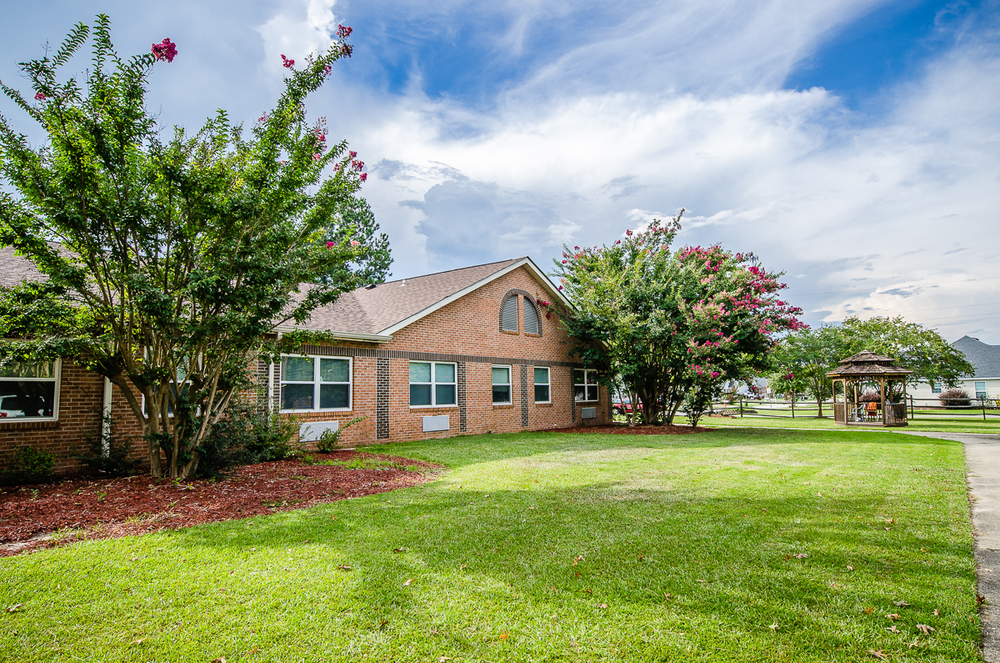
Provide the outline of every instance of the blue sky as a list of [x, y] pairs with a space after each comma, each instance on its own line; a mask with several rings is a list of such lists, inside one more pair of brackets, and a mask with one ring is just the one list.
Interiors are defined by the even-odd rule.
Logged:
[[[156, 67], [149, 99], [164, 125], [197, 126], [219, 106], [249, 122], [269, 107], [281, 87], [280, 53], [297, 59], [328, 45], [338, 22], [354, 27], [355, 57], [337, 64], [331, 82], [309, 102], [310, 115], [328, 117], [332, 136], [346, 138], [370, 166], [365, 192], [393, 245], [397, 278], [526, 254], [546, 269], [563, 245], [611, 243], [627, 230], [687, 208], [680, 244], [711, 244], [757, 253], [766, 269], [786, 271], [789, 300], [803, 307], [809, 324], [838, 321], [849, 315], [899, 315], [935, 328], [952, 341], [965, 334], [1000, 345], [1000, 66], [1000, 3], [992, 1], [760, 0], [688, 0], [597, 3], [546, 1], [270, 0], [154, 3], [81, 1], [10, 4], [0, 31], [0, 80], [20, 85], [15, 62], [40, 55], [43, 42], [58, 43], [75, 21], [91, 22], [99, 10], [111, 14], [118, 50], [129, 55], [169, 36], [179, 47], [175, 63]], [[25, 130], [29, 127], [12, 106], [0, 100], [0, 111]]]

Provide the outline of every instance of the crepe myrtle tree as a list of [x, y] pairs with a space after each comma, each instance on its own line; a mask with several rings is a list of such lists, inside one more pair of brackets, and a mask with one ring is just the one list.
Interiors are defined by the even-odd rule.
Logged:
[[389, 261], [387, 244], [370, 218], [359, 222], [352, 214], [364, 205], [354, 196], [368, 174], [345, 142], [329, 144], [324, 121], [307, 122], [304, 100], [324, 83], [335, 61], [351, 54], [350, 28], [341, 26], [331, 48], [299, 65], [284, 56], [285, 88], [275, 106], [246, 130], [220, 110], [195, 134], [178, 127], [163, 132], [144, 104], [152, 70], [181, 56], [169, 38], [152, 46], [151, 52], [122, 60], [113, 48], [108, 16], [99, 15], [93, 31], [91, 67], [83, 78], [58, 78], [62, 68], [87, 42], [92, 30], [78, 23], [57, 51], [19, 65], [33, 90], [26, 95], [0, 82], [3, 92], [48, 135], [37, 148], [0, 116], [0, 242], [32, 262], [45, 279], [0, 292], [0, 364], [69, 358], [118, 385], [143, 428], [153, 475], [184, 479], [197, 470], [202, 445], [236, 393], [248, 386], [248, 365], [262, 353], [273, 356], [306, 340], [307, 333], [286, 335], [280, 342], [265, 340], [276, 324], [304, 321], [316, 307], [334, 301], [340, 293], [384, 278]]
[[670, 247], [680, 227], [682, 213], [667, 223], [655, 220], [642, 232], [625, 231], [625, 236], [609, 246], [564, 248], [562, 260], [556, 262], [556, 275], [576, 309], [562, 312], [561, 318], [583, 362], [601, 371], [606, 382], [619, 379], [634, 402], [642, 402], [641, 415], [643, 423], [671, 422], [686, 396], [696, 409], [726, 381], [744, 379], [768, 365], [768, 357], [777, 333], [802, 327], [795, 316], [802, 311], [777, 298], [784, 285], [778, 282], [779, 274], [766, 273], [752, 254], [732, 253], [717, 245], [708, 247], [694, 246], [675, 251]]

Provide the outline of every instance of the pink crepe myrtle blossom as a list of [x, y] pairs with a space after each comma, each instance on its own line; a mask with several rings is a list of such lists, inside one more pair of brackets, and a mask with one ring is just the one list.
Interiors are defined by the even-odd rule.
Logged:
[[350, 36], [353, 31], [351, 27], [338, 24], [336, 33], [337, 37], [342, 39]]
[[289, 59], [283, 54], [281, 54], [282, 66], [287, 69], [291, 69], [295, 63], [295, 59]]
[[332, 71], [332, 65], [329, 64], [324, 67], [323, 72], [325, 76], [328, 76]]
[[329, 249], [335, 246], [335, 242], [331, 241], [327, 241], [326, 243], [326, 247]]
[[340, 172], [341, 168], [341, 165], [342, 164], [338, 163], [334, 165], [334, 171], [336, 172]]
[[355, 151], [349, 151], [349, 158], [354, 159], [357, 157], [357, 152]]
[[265, 113], [258, 118], [258, 123], [263, 123], [268, 121], [269, 119], [268, 115]]
[[319, 153], [313, 153], [312, 157], [315, 161], [319, 161], [322, 157], [323, 156]]
[[340, 50], [340, 54], [349, 58], [351, 57], [353, 50], [353, 45], [345, 43], [341, 45]]
[[43, 101], [47, 98], [45, 94], [43, 92], [39, 91], [34, 96], [35, 100], [38, 101]]
[[367, 178], [367, 173], [361, 173], [360, 177], [360, 181], [363, 182], [365, 182]]
[[354, 247], [360, 246], [360, 242], [356, 240], [351, 240], [350, 243], [351, 246]]
[[167, 61], [168, 63], [172, 62], [177, 53], [176, 45], [168, 38], [164, 38], [163, 41], [157, 44], [152, 44], [151, 51], [154, 55], [156, 61]]

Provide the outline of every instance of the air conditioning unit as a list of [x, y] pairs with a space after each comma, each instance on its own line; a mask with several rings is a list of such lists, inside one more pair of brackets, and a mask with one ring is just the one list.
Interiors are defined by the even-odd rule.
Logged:
[[583, 420], [590, 419], [596, 419], [597, 415], [597, 407], [582, 407], [581, 410], [581, 415]]
[[422, 417], [422, 431], [427, 432], [448, 431], [450, 428], [450, 415], [439, 415], [437, 416], [426, 416]]

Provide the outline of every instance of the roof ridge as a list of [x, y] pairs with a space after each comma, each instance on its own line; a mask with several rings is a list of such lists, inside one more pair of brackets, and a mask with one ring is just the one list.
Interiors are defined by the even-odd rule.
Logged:
[[493, 265], [497, 265], [505, 263], [513, 263], [528, 258], [525, 256], [515, 258], [511, 258], [502, 260], [456, 268], [409, 277], [397, 279], [392, 281], [385, 281], [375, 286], [387, 285], [393, 283], [398, 283], [403, 281], [440, 275], [460, 271]]

